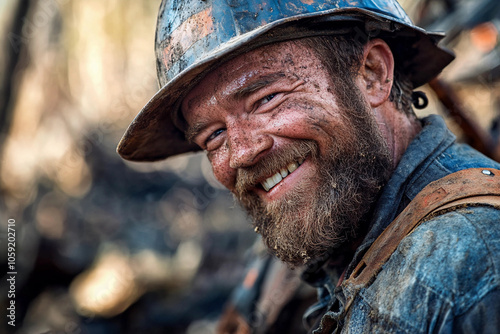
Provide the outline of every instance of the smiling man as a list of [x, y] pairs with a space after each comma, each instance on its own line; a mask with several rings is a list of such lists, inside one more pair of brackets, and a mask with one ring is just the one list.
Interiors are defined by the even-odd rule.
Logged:
[[206, 152], [216, 177], [235, 197], [252, 218], [255, 228], [273, 254], [292, 266], [307, 265], [303, 278], [318, 289], [319, 302], [305, 314], [305, 323], [317, 333], [341, 332], [352, 333], [387, 332], [421, 333], [497, 332], [500, 319], [500, 236], [499, 165], [466, 146], [458, 143], [438, 116], [416, 119], [411, 106], [421, 107], [422, 96], [412, 90], [434, 78], [454, 57], [436, 44], [440, 37], [414, 26], [396, 2], [364, 1], [171, 1], [162, 2], [159, 15], [156, 46], [161, 89], [135, 119], [119, 145], [118, 152], [126, 159], [137, 161], [157, 160], [200, 149]]
[[[405, 128], [410, 137], [417, 133], [420, 125], [413, 116], [411, 121], [396, 110], [388, 99], [391, 85], [390, 73], [393, 65], [389, 47], [381, 40], [372, 40], [362, 61], [382, 65], [364, 70], [354, 82], [354, 67], [344, 77], [329, 72], [317, 54], [307, 45], [322, 38], [314, 38], [305, 43], [300, 41], [289, 41], [259, 48], [229, 61], [209, 74], [184, 97], [181, 109], [188, 125], [187, 138], [206, 150], [217, 179], [234, 194], [254, 219], [257, 232], [261, 233], [265, 242], [280, 259], [295, 265], [305, 264], [312, 259], [322, 258], [333, 248], [339, 247], [355, 235], [362, 218], [366, 214], [392, 169], [391, 154], [369, 106], [376, 108], [379, 122], [398, 122], [398, 128]], [[408, 142], [409, 138], [390, 138], [390, 142]], [[402, 117], [384, 119], [392, 113]], [[387, 114], [383, 109], [392, 109]], [[358, 84], [365, 88], [360, 91]]]

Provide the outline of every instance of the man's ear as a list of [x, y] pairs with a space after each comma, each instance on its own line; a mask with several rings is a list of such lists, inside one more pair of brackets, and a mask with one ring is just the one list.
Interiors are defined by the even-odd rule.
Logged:
[[380, 39], [375, 39], [370, 41], [365, 45], [363, 57], [356, 81], [359, 87], [365, 95], [369, 104], [373, 108], [377, 107], [384, 103], [389, 97], [393, 82], [394, 64], [394, 60], [393, 55], [387, 43]]

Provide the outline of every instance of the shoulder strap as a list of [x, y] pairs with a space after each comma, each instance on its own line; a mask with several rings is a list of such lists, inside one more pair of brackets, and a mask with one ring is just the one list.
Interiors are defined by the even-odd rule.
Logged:
[[[351, 286], [352, 290], [356, 291], [371, 284], [385, 263], [396, 249], [403, 238], [409, 234], [424, 221], [436, 216], [460, 207], [485, 205], [500, 208], [500, 170], [485, 168], [473, 168], [457, 172], [435, 181], [426, 186], [410, 203], [373, 243], [348, 279], [342, 284]], [[354, 295], [346, 303], [346, 312], [354, 298]]]

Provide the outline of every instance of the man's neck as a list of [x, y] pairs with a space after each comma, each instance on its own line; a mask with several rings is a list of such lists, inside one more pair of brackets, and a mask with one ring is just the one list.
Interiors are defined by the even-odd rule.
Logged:
[[396, 167], [411, 141], [418, 135], [422, 128], [420, 121], [413, 115], [409, 116], [405, 113], [396, 109], [393, 104], [393, 103], [389, 101], [374, 109], [375, 116], [380, 129], [381, 133], [385, 140], [393, 161], [393, 168]]

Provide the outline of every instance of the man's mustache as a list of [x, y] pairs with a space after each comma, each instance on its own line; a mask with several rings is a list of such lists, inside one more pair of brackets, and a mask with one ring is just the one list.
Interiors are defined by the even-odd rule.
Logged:
[[304, 160], [308, 156], [315, 158], [318, 156], [318, 147], [317, 143], [311, 140], [296, 140], [293, 144], [277, 149], [262, 159], [252, 166], [238, 169], [237, 171], [235, 187], [235, 195], [239, 199], [267, 178], [278, 172], [282, 169], [286, 169], [290, 163]]

